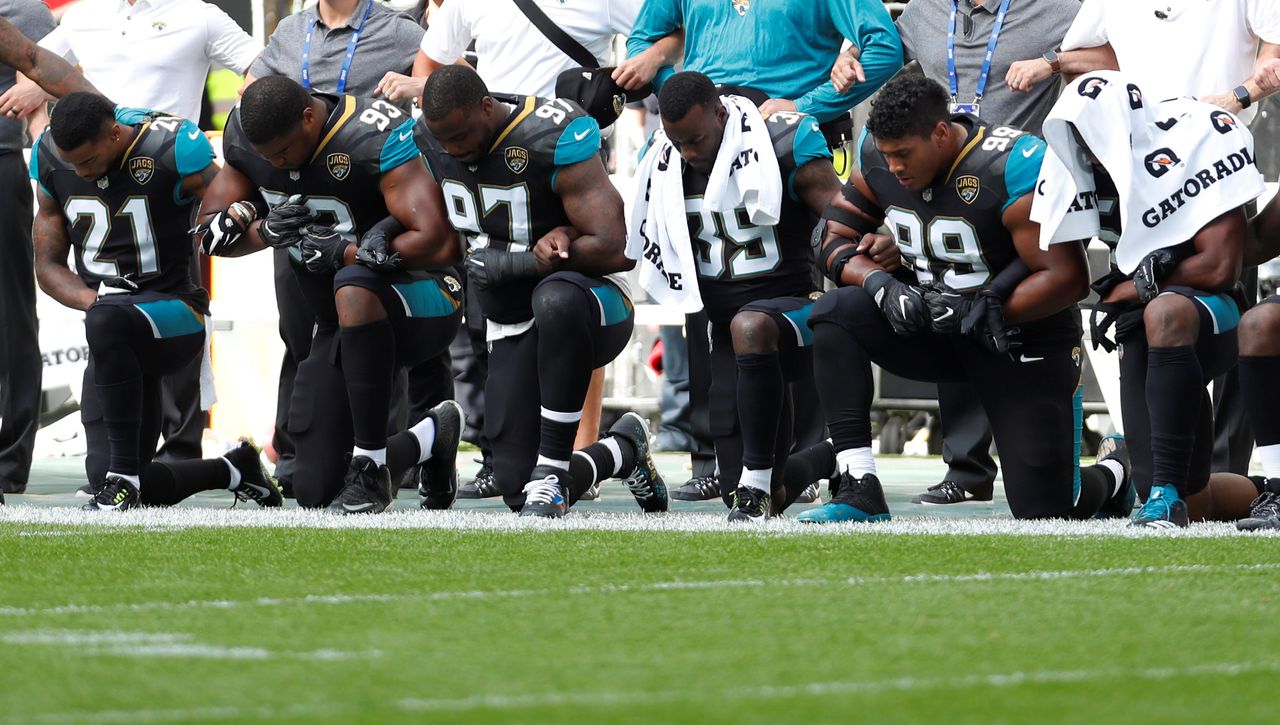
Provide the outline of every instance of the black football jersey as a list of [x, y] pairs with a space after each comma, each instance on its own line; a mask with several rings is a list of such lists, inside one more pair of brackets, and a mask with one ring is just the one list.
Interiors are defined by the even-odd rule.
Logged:
[[1018, 256], [1001, 218], [1007, 207], [1034, 188], [1047, 144], [1038, 137], [1014, 128], [989, 126], [970, 114], [956, 114], [951, 120], [969, 128], [968, 140], [950, 173], [919, 193], [905, 188], [890, 171], [866, 129], [859, 140], [861, 173], [886, 213], [886, 223], [901, 250], [904, 266], [913, 270], [921, 284], [941, 284], [958, 291], [977, 290]]
[[[576, 104], [568, 100], [494, 94], [495, 98], [515, 107], [488, 154], [474, 164], [466, 164], [449, 155], [420, 120], [419, 139], [428, 167], [441, 187], [451, 225], [464, 235], [469, 250], [484, 247], [515, 252], [528, 251], [543, 236], [554, 228], [570, 224], [554, 185], [558, 168], [578, 163], [597, 155], [600, 147], [599, 125]], [[509, 283], [478, 297], [486, 318], [504, 324], [522, 323], [532, 318], [531, 299], [536, 280]]]
[[185, 177], [202, 171], [214, 160], [213, 150], [206, 136], [190, 121], [145, 110], [117, 108], [116, 121], [133, 130], [134, 139], [116, 166], [100, 179], [90, 182], [76, 175], [74, 167], [61, 158], [49, 132], [43, 133], [31, 155], [30, 174], [44, 192], [60, 203], [67, 220], [67, 232], [73, 246], [76, 271], [92, 287], [111, 277], [126, 276], [137, 283], [141, 291], [177, 295], [207, 314], [208, 294], [191, 280], [188, 266], [194, 248], [189, 231], [194, 197], [184, 197], [181, 187]]
[[814, 118], [801, 113], [774, 113], [765, 120], [782, 179], [783, 197], [779, 224], [769, 227], [758, 227], [750, 222], [745, 207], [729, 213], [712, 212], [703, 204], [708, 177], [683, 163], [683, 180], [690, 241], [695, 253], [701, 296], [711, 320], [728, 321], [744, 304], [773, 298], [807, 295], [816, 289], [811, 237], [817, 218], [793, 190], [794, 177], [800, 167], [815, 159], [831, 160], [831, 154]]
[[[303, 195], [305, 204], [319, 215], [318, 223], [329, 225], [353, 241], [389, 214], [380, 189], [381, 174], [419, 157], [413, 119], [386, 101], [312, 92], [313, 96], [323, 99], [330, 109], [319, 143], [308, 164], [297, 170], [279, 169], [253, 151], [240, 124], [239, 109], [232, 110], [225, 128], [224, 159], [257, 186], [267, 207], [277, 206], [295, 194]], [[290, 249], [290, 257], [304, 294], [319, 320], [336, 323], [332, 274], [317, 274], [305, 270], [296, 247]]]

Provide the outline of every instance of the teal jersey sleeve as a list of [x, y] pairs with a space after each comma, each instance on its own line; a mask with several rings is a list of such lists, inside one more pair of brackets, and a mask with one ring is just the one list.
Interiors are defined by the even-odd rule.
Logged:
[[[627, 42], [627, 58], [634, 57], [651, 47], [654, 43], [678, 29], [683, 27], [683, 11], [679, 0], [646, 0], [640, 4], [640, 9]], [[659, 91], [665, 81], [673, 75], [675, 71], [671, 66], [664, 66], [657, 71], [652, 83], [655, 92]]]
[[1046, 144], [1042, 139], [1031, 134], [1024, 134], [1015, 141], [1006, 159], [1004, 175], [1007, 197], [1002, 212], [1021, 197], [1031, 192], [1036, 185], [1044, 155]]
[[832, 154], [820, 129], [816, 119], [811, 117], [803, 119], [799, 124], [793, 138], [793, 156], [797, 169], [810, 161], [821, 158], [832, 159]]
[[580, 116], [572, 120], [563, 131], [556, 143], [553, 159], [554, 166], [568, 166], [585, 160], [599, 152], [601, 141], [599, 125], [594, 119], [588, 116]]
[[166, 115], [147, 109], [118, 106], [115, 109], [115, 118], [117, 122], [123, 125], [136, 125], [144, 123], [162, 115]]
[[184, 120], [180, 126], [175, 139], [175, 158], [178, 174], [183, 177], [203, 170], [214, 161], [215, 156], [212, 146], [207, 137], [195, 124], [188, 120]]
[[53, 195], [45, 185], [40, 177], [41, 172], [39, 165], [40, 150], [45, 136], [48, 132], [47, 127], [32, 145], [28, 170], [30, 179], [36, 182], [44, 193], [52, 197]]
[[863, 148], [869, 134], [865, 125], [864, 125], [854, 145], [851, 150], [854, 156], [854, 161], [860, 172], [863, 170]]
[[380, 161], [380, 173], [384, 173], [400, 166], [419, 156], [420, 152], [414, 138], [415, 120], [408, 118], [388, 135], [381, 152]]

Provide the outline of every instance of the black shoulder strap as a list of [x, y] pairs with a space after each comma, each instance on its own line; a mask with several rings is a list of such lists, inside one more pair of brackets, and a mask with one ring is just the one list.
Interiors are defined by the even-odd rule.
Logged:
[[515, 4], [528, 18], [538, 30], [560, 50], [576, 63], [583, 67], [594, 68], [598, 67], [599, 63], [595, 56], [580, 43], [569, 35], [546, 16], [544, 12], [535, 4], [534, 0], [512, 0]]

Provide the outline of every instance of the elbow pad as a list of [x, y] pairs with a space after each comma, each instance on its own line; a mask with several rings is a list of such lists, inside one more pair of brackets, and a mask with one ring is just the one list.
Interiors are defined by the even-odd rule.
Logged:
[[[818, 251], [819, 262], [825, 276], [838, 284], [843, 268], [851, 258], [858, 254], [857, 248], [862, 236], [874, 232], [878, 229], [883, 218], [883, 211], [852, 184], [846, 183], [841, 190], [841, 196], [828, 204], [813, 234], [812, 244]], [[857, 235], [853, 237], [844, 236], [843, 231], [831, 231], [829, 222], [835, 222], [854, 231]]]

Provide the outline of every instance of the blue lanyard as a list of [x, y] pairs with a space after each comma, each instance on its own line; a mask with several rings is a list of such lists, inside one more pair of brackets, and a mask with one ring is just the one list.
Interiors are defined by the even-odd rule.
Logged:
[[[985, 93], [995, 49], [1011, 0], [1002, 0], [996, 16], [994, 26], [988, 44], [975, 92], [975, 103], [980, 102]], [[954, 57], [954, 47], [956, 22], [959, 0], [952, 0], [947, 41], [947, 59], [949, 79], [949, 89], [953, 103], [957, 101], [958, 95], [957, 73]]]
[[[355, 28], [350, 37], [338, 79], [336, 93], [344, 93], [353, 58], [365, 24], [371, 13], [373, 5], [373, 0], [369, 0], [359, 26]], [[309, 91], [312, 87], [310, 78], [309, 61], [314, 30], [319, 19], [319, 12], [317, 7], [316, 15], [309, 22], [302, 52], [301, 69], [302, 85]]]

